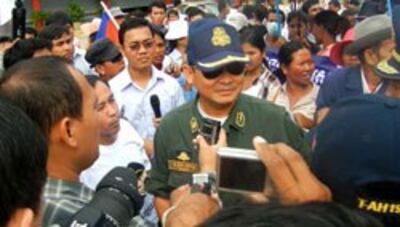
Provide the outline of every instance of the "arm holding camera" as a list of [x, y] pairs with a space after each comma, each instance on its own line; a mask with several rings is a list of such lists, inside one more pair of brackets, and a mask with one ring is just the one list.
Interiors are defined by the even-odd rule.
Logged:
[[257, 154], [265, 165], [268, 171], [268, 173], [274, 186], [275, 192], [282, 204], [297, 204], [314, 201], [331, 201], [331, 193], [328, 187], [318, 180], [311, 171], [300, 154], [285, 144], [281, 143], [273, 144], [269, 144], [261, 137], [255, 137], [253, 141]]

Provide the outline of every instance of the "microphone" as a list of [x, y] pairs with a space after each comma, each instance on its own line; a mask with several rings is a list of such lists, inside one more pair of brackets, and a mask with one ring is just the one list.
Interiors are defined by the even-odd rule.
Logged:
[[162, 114], [161, 116], [160, 104], [160, 101], [158, 96], [156, 95], [152, 95], [150, 98], [150, 103], [151, 105], [156, 118], [161, 118]]

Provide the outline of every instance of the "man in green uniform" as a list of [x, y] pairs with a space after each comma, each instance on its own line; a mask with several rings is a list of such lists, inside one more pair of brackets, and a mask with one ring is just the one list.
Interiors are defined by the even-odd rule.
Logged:
[[[177, 108], [164, 117], [156, 133], [155, 140], [155, 154], [151, 176], [147, 190], [156, 196], [155, 203], [159, 217], [170, 206], [169, 199], [171, 191], [180, 186], [191, 182], [192, 174], [199, 171], [199, 164], [197, 147], [193, 142], [202, 126], [205, 119], [219, 121], [226, 132], [228, 146], [249, 149], [253, 149], [252, 138], [258, 135], [262, 136], [272, 143], [282, 142], [301, 152], [303, 156], [307, 159], [309, 149], [304, 141], [302, 131], [288, 117], [285, 111], [281, 108], [262, 100], [241, 94], [243, 79], [243, 71], [248, 59], [242, 52], [238, 34], [233, 27], [215, 19], [204, 19], [192, 24], [189, 30], [188, 57], [188, 65], [183, 65], [183, 70], [189, 83], [193, 83], [198, 90], [198, 97], [193, 101]], [[249, 168], [241, 166], [235, 169]]]

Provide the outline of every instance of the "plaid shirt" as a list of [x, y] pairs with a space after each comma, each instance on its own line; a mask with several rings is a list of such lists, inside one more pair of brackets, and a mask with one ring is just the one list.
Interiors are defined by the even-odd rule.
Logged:
[[[78, 182], [70, 182], [62, 180], [52, 179], [48, 178], [44, 190], [44, 194], [43, 196], [44, 202], [43, 219], [42, 226], [48, 226], [61, 223], [69, 219], [70, 218], [83, 207], [88, 204], [91, 199], [93, 198], [94, 192], [89, 188], [83, 184]], [[129, 226], [142, 227], [157, 226], [150, 222], [146, 221], [140, 216], [135, 216], [130, 223]]]
[[71, 217], [79, 210], [84, 206], [89, 203], [93, 196], [93, 191], [89, 188], [82, 184], [78, 182], [70, 182], [62, 180], [52, 179], [48, 178], [44, 189], [44, 193], [43, 200], [44, 198], [43, 226], [49, 226], [53, 224], [57, 224]]

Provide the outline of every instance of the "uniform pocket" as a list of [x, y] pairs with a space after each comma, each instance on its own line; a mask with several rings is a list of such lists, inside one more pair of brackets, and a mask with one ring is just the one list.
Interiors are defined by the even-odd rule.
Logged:
[[171, 171], [168, 178], [168, 185], [174, 188], [176, 188], [183, 185], [192, 183], [191, 182], [192, 174], [190, 173], [179, 172], [175, 171]]

